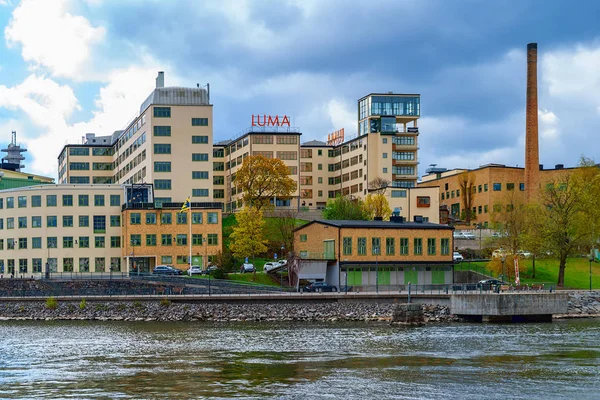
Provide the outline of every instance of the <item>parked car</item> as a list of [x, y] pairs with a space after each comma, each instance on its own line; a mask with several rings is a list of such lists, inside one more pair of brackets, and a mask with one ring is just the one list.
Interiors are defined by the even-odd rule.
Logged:
[[198, 275], [202, 274], [202, 270], [200, 266], [191, 266], [187, 271], [188, 275], [190, 276], [194, 275]]
[[254, 265], [250, 263], [244, 263], [240, 268], [240, 272], [243, 273], [250, 272], [254, 272], [256, 271]]
[[476, 237], [473, 233], [469, 232], [455, 231], [453, 234], [454, 239], [469, 240], [474, 240], [477, 238]]
[[453, 252], [453, 260], [456, 262], [462, 262], [464, 259], [464, 257], [458, 252]]
[[271, 271], [280, 267], [282, 265], [278, 262], [268, 262], [264, 264], [263, 270], [266, 274], [267, 273]]
[[338, 290], [336, 286], [330, 285], [324, 282], [314, 282], [310, 284], [301, 289], [301, 291], [306, 292], [337, 292]]
[[212, 273], [218, 269], [220, 268], [216, 265], [209, 265], [206, 270], [203, 270], [203, 274], [207, 275]]
[[533, 255], [530, 252], [522, 250], [518, 250], [517, 253], [518, 256], [521, 257], [525, 258], [529, 258]]
[[282, 266], [287, 266], [287, 262], [288, 264], [287, 260], [283, 259], [281, 260], [279, 260], [278, 263]]
[[507, 252], [506, 250], [502, 249], [497, 249], [492, 252], [492, 258], [499, 258], [506, 257], [508, 253]]
[[485, 279], [487, 280], [482, 280], [478, 282], [477, 287], [478, 289], [487, 290], [491, 290], [495, 288], [496, 286], [504, 284], [503, 283], [503, 282], [497, 279]]
[[161, 275], [181, 275], [182, 271], [178, 269], [171, 266], [165, 265], [159, 265], [154, 268], [152, 273], [154, 274]]

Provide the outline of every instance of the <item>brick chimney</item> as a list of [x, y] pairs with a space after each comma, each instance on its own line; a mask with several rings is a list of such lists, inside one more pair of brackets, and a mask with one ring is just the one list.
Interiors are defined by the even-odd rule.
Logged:
[[537, 76], [537, 43], [529, 43], [527, 46], [527, 78], [526, 101], [526, 129], [525, 152], [525, 183], [526, 199], [528, 202], [536, 199], [539, 189], [539, 149], [538, 126], [538, 99]]

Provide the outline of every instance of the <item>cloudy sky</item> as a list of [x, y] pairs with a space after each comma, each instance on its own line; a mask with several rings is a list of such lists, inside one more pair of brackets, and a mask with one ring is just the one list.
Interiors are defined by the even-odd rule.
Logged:
[[3, 35], [0, 45], [0, 146], [9, 143], [11, 130], [18, 131], [18, 140], [29, 148], [26, 162], [28, 171], [57, 177], [57, 155], [64, 144], [78, 142], [85, 133], [109, 134], [124, 127], [138, 112], [139, 106], [153, 88], [156, 72], [164, 69], [167, 86], [211, 85], [215, 140], [230, 138], [250, 125], [252, 113], [293, 115], [293, 123], [303, 131], [303, 141], [325, 138], [328, 132], [344, 127], [348, 135], [357, 131], [357, 99], [371, 92], [421, 93], [420, 147], [420, 176], [432, 162], [446, 168], [473, 167], [492, 162], [523, 166], [524, 161], [526, 44], [538, 41], [539, 71], [540, 163], [575, 165], [582, 154], [600, 161], [600, 30], [597, 19], [600, 12], [600, 1], [579, 1], [576, 9], [567, 2], [550, 1], [424, 0], [170, 0], [0, 0], [0, 25]]

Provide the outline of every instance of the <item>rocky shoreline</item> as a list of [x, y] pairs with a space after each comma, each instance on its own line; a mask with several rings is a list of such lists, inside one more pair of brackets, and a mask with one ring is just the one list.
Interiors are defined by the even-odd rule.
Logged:
[[[399, 305], [391, 303], [313, 303], [307, 304], [289, 303], [232, 304], [224, 303], [213, 303], [205, 304], [172, 302], [166, 299], [153, 301], [77, 302], [60, 301], [53, 304], [46, 302], [0, 302], [0, 320], [89, 320], [112, 321], [197, 321], [220, 322], [255, 321], [362, 321], [391, 322]], [[554, 316], [558, 318], [600, 317], [600, 292], [570, 292], [568, 314]], [[449, 307], [438, 305], [421, 305], [419, 314], [423, 314], [419, 323], [458, 322], [462, 319], [450, 314]]]

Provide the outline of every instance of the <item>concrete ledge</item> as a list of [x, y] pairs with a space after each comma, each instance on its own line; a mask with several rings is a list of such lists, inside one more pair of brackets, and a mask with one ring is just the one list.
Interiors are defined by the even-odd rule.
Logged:
[[505, 316], [543, 316], [557, 314], [566, 314], [568, 307], [568, 293], [541, 293], [510, 293], [488, 294], [455, 294], [451, 296], [450, 302], [451, 313], [455, 315], [468, 316], [500, 317]]

